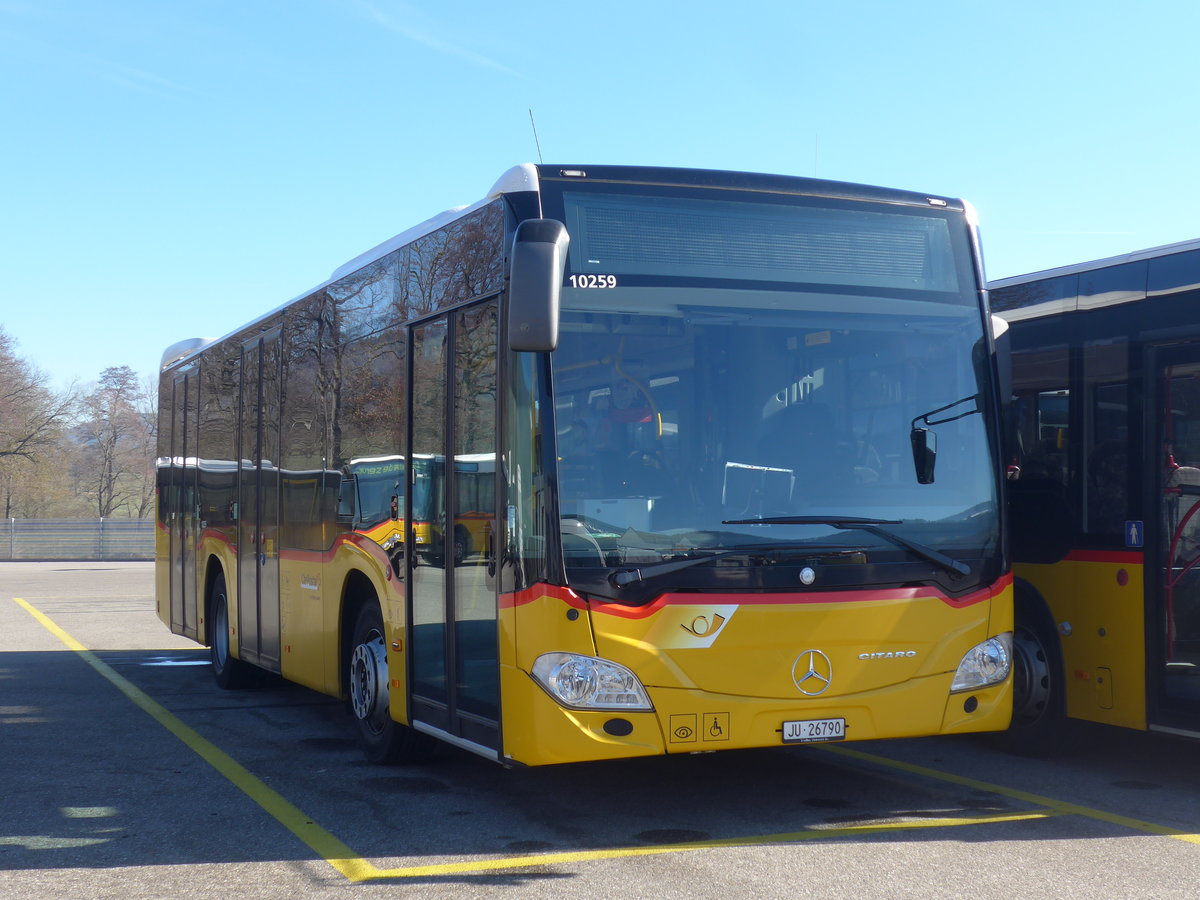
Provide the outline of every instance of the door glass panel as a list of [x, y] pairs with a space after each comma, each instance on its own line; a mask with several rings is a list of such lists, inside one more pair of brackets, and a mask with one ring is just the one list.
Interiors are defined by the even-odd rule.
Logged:
[[458, 314], [455, 331], [455, 410], [453, 503], [455, 512], [453, 561], [456, 704], [459, 711], [497, 720], [498, 714], [496, 591], [493, 537], [496, 487], [497, 313], [494, 303]]
[[199, 375], [194, 371], [181, 382], [185, 400], [182, 455], [183, 461], [180, 513], [182, 518], [182, 534], [181, 547], [183, 555], [182, 586], [183, 590], [182, 617], [176, 624], [181, 633], [194, 638], [197, 634], [197, 553], [200, 537], [198, 490], [197, 418], [199, 386]]
[[1163, 529], [1162, 551], [1164, 632], [1166, 653], [1166, 693], [1170, 699], [1200, 702], [1200, 362], [1166, 366], [1162, 373], [1160, 441], [1161, 455], [1158, 461], [1164, 473], [1161, 492]]
[[414, 548], [411, 559], [413, 691], [415, 695], [444, 704], [449, 702], [446, 681], [446, 504], [446, 481], [445, 476], [447, 391], [446, 380], [447, 322], [442, 320], [414, 328], [412, 344], [412, 422], [410, 546]]
[[262, 381], [260, 419], [260, 455], [258, 459], [260, 568], [259, 577], [259, 633], [258, 650], [261, 664], [273, 668], [278, 666], [280, 655], [279, 564], [279, 484], [280, 358], [280, 335], [276, 334], [265, 339], [262, 345]]
[[185, 435], [187, 403], [186, 376], [176, 379], [173, 388], [173, 404], [170, 470], [171, 474], [170, 501], [171, 510], [170, 521], [171, 558], [170, 571], [171, 623], [173, 628], [182, 628], [184, 613], [184, 589], [185, 555], [187, 544], [185, 533], [186, 496], [185, 487], [186, 482], [184, 466], [187, 450]]
[[237, 610], [239, 631], [238, 645], [249, 658], [256, 647], [256, 636], [259, 630], [257, 598], [258, 594], [259, 543], [258, 532], [258, 471], [256, 462], [260, 457], [259, 430], [260, 414], [260, 349], [258, 343], [246, 345], [242, 357], [238, 527], [239, 539]]

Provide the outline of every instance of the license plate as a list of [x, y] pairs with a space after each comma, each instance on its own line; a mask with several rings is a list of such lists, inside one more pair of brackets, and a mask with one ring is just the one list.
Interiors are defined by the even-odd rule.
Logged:
[[844, 740], [846, 728], [844, 718], [827, 718], [823, 719], [784, 721], [782, 729], [783, 743], [802, 743], [840, 741]]

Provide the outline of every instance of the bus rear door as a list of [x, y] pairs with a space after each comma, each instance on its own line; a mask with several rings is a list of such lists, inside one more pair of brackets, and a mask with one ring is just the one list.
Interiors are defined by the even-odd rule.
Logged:
[[241, 430], [238, 499], [238, 584], [237, 607], [239, 657], [266, 669], [277, 672], [280, 668], [279, 526], [278, 425], [280, 402], [280, 334], [275, 333], [248, 341], [243, 347], [241, 381]]

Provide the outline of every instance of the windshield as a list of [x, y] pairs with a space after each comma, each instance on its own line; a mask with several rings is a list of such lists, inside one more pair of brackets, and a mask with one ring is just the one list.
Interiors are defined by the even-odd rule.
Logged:
[[351, 460], [349, 468], [357, 483], [358, 520], [362, 527], [371, 527], [390, 518], [396, 518], [403, 495], [404, 464], [402, 457], [380, 457]]
[[[566, 194], [564, 213], [572, 238], [558, 348], [552, 356], [563, 547], [569, 579], [591, 581], [595, 576], [578, 570], [648, 564], [754, 545], [810, 547], [823, 553], [874, 552], [904, 556], [903, 548], [875, 530], [839, 530], [826, 522], [858, 517], [887, 523], [886, 530], [958, 559], [998, 553], [994, 465], [980, 380], [986, 355], [965, 226], [954, 227], [948, 214], [842, 203], [835, 210], [760, 201], [698, 201], [577, 192]], [[913, 426], [936, 434], [936, 463], [931, 483], [920, 483], [914, 467]], [[719, 567], [723, 583], [729, 579], [729, 559]]]

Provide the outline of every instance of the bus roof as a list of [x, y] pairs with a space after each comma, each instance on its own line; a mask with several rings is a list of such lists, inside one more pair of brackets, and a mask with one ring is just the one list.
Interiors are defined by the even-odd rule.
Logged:
[[512, 167], [499, 178], [484, 198], [474, 203], [449, 209], [396, 235], [344, 264], [334, 271], [327, 283], [335, 281], [350, 274], [393, 251], [426, 235], [480, 208], [503, 194], [525, 191], [536, 191], [538, 187], [538, 172], [535, 166], [527, 163]]
[[1114, 266], [1200, 249], [1200, 238], [1191, 240], [1153, 247], [1111, 257], [1068, 265], [989, 281], [989, 289], [1006, 287], [1059, 276], [1077, 274]]
[[271, 318], [293, 303], [326, 287], [396, 250], [477, 210], [504, 194], [539, 191], [541, 180], [637, 183], [674, 186], [714, 187], [751, 191], [797, 193], [811, 196], [920, 206], [964, 212], [970, 225], [978, 225], [974, 208], [964, 200], [923, 193], [802, 177], [731, 171], [661, 167], [564, 165], [522, 163], [505, 171], [482, 199], [470, 204], [449, 209], [403, 231], [337, 268], [326, 281], [292, 298], [249, 322], [240, 324], [220, 338], [193, 338], [173, 344], [163, 355], [159, 371], [183, 364], [205, 347]]
[[988, 285], [993, 312], [1011, 322], [1116, 305], [1200, 288], [1200, 240], [1191, 240], [1141, 250], [1122, 255], [991, 281]]

